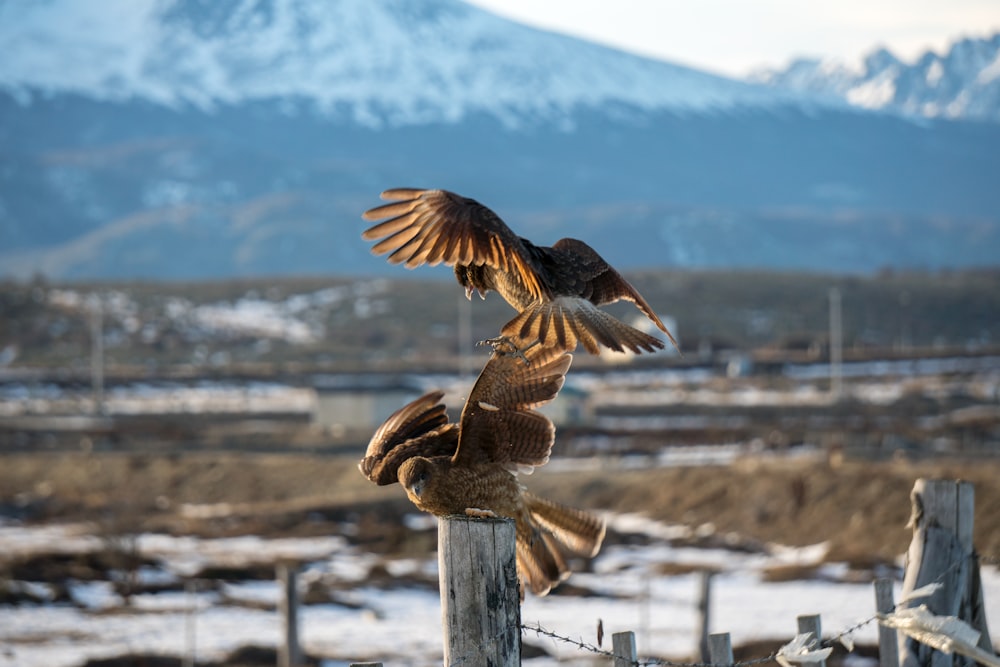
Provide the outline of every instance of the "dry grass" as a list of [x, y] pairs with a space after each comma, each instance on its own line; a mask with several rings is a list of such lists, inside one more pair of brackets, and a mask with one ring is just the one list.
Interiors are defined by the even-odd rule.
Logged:
[[[410, 541], [407, 530], [397, 530], [402, 514], [413, 511], [399, 487], [375, 487], [358, 472], [354, 457], [299, 454], [201, 454], [165, 456], [96, 453], [88, 454], [5, 454], [0, 471], [0, 501], [36, 518], [85, 519], [125, 512], [128, 522], [140, 521], [144, 528], [218, 533], [315, 534], [338, 529], [338, 522], [348, 520], [362, 528], [360, 539], [380, 551], [410, 551], [434, 547], [426, 540]], [[909, 493], [919, 477], [960, 478], [976, 484], [976, 546], [983, 555], [1000, 555], [1000, 460], [964, 463], [848, 462], [836, 468], [823, 464], [746, 460], [728, 467], [705, 467], [617, 470], [610, 463], [603, 470], [566, 473], [541, 469], [524, 481], [533, 492], [567, 503], [596, 510], [641, 513], [657, 520], [696, 527], [711, 523], [719, 533], [737, 533], [748, 538], [794, 545], [830, 542], [830, 559], [865, 568], [891, 561], [906, 550], [911, 534], [906, 525], [910, 512]]]
[[888, 562], [906, 550], [912, 532], [906, 526], [911, 510], [909, 495], [915, 480], [922, 477], [969, 480], [976, 485], [976, 545], [982, 554], [1000, 555], [1000, 487], [997, 483], [1000, 461], [980, 461], [967, 463], [849, 462], [837, 467], [797, 462], [771, 462], [750, 459], [729, 467], [669, 468], [548, 475], [542, 469], [531, 480], [531, 490], [589, 507], [624, 512], [639, 512], [666, 522], [697, 526], [710, 523], [720, 532], [734, 532], [757, 539], [799, 546], [829, 541], [831, 557], [852, 561], [874, 558]]

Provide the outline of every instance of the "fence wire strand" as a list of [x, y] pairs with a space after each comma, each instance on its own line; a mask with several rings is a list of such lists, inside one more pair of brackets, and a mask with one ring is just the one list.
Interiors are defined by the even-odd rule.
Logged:
[[[622, 656], [579, 639], [574, 639], [546, 629], [537, 622], [533, 625], [521, 624], [520, 628], [522, 632], [532, 632], [539, 636], [543, 636], [553, 640], [574, 646], [580, 650], [615, 660], [628, 659], [633, 667], [649, 667], [660, 665], [667, 667], [719, 667], [713, 663], [699, 662], [682, 662], [659, 659], [631, 660], [629, 656]], [[973, 552], [958, 558], [936, 577], [933, 583], [939, 583], [951, 572], [970, 560], [974, 560], [980, 565], [993, 565], [1000, 566], [1000, 557], [983, 555]], [[837, 643], [842, 643], [843, 638], [878, 620], [880, 615], [876, 613], [867, 618], [856, 623], [826, 639], [818, 638], [820, 646], [824, 648], [832, 647]], [[777, 652], [773, 652], [769, 655], [730, 663], [730, 667], [748, 667], [776, 661]], [[894, 610], [898, 609], [901, 602], [894, 604]], [[501, 633], [494, 641], [504, 634]]]
[[[534, 626], [521, 624], [522, 630], [532, 632], [559, 641], [573, 645], [580, 649], [599, 655], [617, 660], [630, 658], [627, 656], [622, 656], [583, 641], [560, 635], [544, 628], [537, 622]], [[712, 663], [692, 662], [682, 662], [659, 659], [649, 659], [645, 660], [632, 660], [631, 664], [637, 667], [645, 667], [659, 665], [670, 667], [718, 667]], [[741, 667], [755, 665], [767, 662], [773, 661], [776, 654], [773, 653], [766, 657], [732, 663], [733, 667]]]
[[[631, 660], [629, 656], [622, 656], [579, 639], [568, 637], [542, 627], [537, 621], [534, 625], [508, 626], [483, 642], [466, 654], [449, 660], [449, 665], [455, 666], [464, 664], [474, 659], [479, 659], [485, 649], [490, 648], [512, 631], [529, 632], [563, 643], [574, 646], [580, 650], [615, 660], [628, 659], [633, 667], [651, 667], [655, 666], [674, 667], [718, 667], [712, 663], [673, 661], [655, 658]], [[977, 561], [979, 565], [1000, 565], [1000, 557], [983, 555], [973, 552], [957, 559], [936, 577], [933, 583], [939, 583], [951, 572], [970, 559]], [[878, 620], [879, 616], [877, 613], [825, 639], [818, 638], [820, 646], [826, 648], [842, 642], [843, 638]], [[730, 663], [731, 667], [750, 667], [775, 661], [777, 653], [773, 652], [768, 655]], [[899, 603], [895, 603], [894, 610], [899, 608]]]

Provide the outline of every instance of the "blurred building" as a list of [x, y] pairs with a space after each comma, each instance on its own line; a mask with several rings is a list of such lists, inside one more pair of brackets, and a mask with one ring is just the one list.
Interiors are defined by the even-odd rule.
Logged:
[[338, 436], [354, 432], [372, 432], [394, 412], [424, 393], [422, 386], [409, 376], [352, 375], [348, 376], [323, 376], [315, 381], [316, 400], [313, 415], [313, 423]]

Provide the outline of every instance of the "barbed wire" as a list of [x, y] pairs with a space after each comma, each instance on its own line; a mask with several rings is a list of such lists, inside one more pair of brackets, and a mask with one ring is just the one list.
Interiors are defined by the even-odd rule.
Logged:
[[[623, 656], [585, 642], [581, 639], [573, 639], [548, 630], [537, 623], [533, 626], [521, 624], [522, 630], [534, 632], [552, 639], [571, 644], [582, 650], [606, 657], [618, 660], [631, 658], [628, 656]], [[630, 664], [640, 667], [659, 665], [667, 667], [715, 667], [712, 663], [694, 662], [681, 662], [662, 659], [648, 659], [646, 660], [632, 660]], [[776, 654], [772, 654], [766, 657], [732, 663], [733, 667], [747, 667], [773, 661]]]
[[538, 622], [533, 626], [522, 624], [521, 627], [522, 631], [530, 631], [543, 636], [565, 643], [574, 645], [578, 648], [595, 654], [617, 659], [624, 657], [617, 655], [611, 651], [606, 650], [583, 641], [582, 639], [575, 639], [557, 634], [544, 628]]
[[[630, 656], [622, 656], [579, 639], [568, 637], [544, 628], [537, 622], [533, 625], [521, 624], [520, 629], [561, 642], [575, 646], [580, 650], [616, 660], [629, 659], [632, 667], [650, 667], [658, 665], [666, 667], [718, 667], [712, 663], [700, 662], [682, 662], [658, 659], [632, 660]], [[930, 583], [939, 583], [954, 570], [960, 567], [971, 559], [976, 561], [981, 565], [1000, 565], [1000, 557], [979, 554], [973, 551], [957, 558]], [[837, 643], [843, 643], [844, 638], [879, 620], [880, 614], [876, 613], [825, 639], [817, 638], [819, 646], [824, 648], [831, 647]], [[729, 663], [734, 667], [748, 667], [776, 661], [777, 652], [773, 652], [768, 655]], [[901, 602], [894, 604], [893, 611], [897, 610]]]
[[[628, 659], [633, 667], [717, 667], [712, 663], [674, 661], [656, 658], [638, 659], [620, 655], [585, 641], [581, 638], [575, 639], [544, 628], [538, 621], [534, 625], [524, 624], [506, 626], [462, 655], [449, 660], [450, 667], [462, 665], [474, 659], [479, 660], [485, 650], [490, 649], [507, 635], [516, 630], [520, 632], [532, 632], [539, 636], [543, 636], [553, 640], [574, 646], [579, 650], [615, 660]], [[981, 565], [1000, 565], [1000, 557], [972, 552], [956, 559], [936, 577], [932, 583], [939, 583], [954, 570], [971, 560], [975, 560]], [[880, 613], [876, 613], [827, 638], [817, 638], [819, 646], [825, 648], [832, 647], [837, 643], [844, 643], [843, 639], [879, 619]], [[777, 651], [764, 656], [729, 663], [733, 667], [748, 667], [776, 661]], [[893, 607], [898, 610], [900, 602]]]
[[878, 614], [876, 613], [869, 617], [854, 624], [846, 629], [827, 639], [818, 638], [820, 642], [820, 647], [830, 647], [837, 643], [843, 643], [843, 639], [864, 627], [878, 620]]
[[[861, 621], [860, 621], [830, 638], [821, 640], [819, 645], [825, 648], [832, 646], [836, 643], [841, 642], [843, 638], [872, 623], [879, 619], [879, 614], [877, 613]], [[980, 565], [984, 563], [984, 558], [973, 551], [972, 553], [957, 558], [949, 566], [939, 573], [932, 583], [940, 583], [946, 576], [966, 563], [970, 558], [978, 561]], [[898, 609], [899, 603], [895, 603], [893, 610]], [[1000, 558], [995, 561], [1000, 564]]]

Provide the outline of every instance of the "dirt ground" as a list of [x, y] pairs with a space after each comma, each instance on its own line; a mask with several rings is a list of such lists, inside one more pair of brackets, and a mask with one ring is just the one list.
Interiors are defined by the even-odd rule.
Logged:
[[[711, 524], [717, 533], [738, 535], [742, 539], [801, 545], [830, 542], [829, 560], [865, 563], [890, 561], [905, 551], [912, 535], [907, 523], [911, 510], [910, 493], [917, 478], [967, 479], [976, 486], [975, 544], [982, 555], [1000, 558], [1000, 459], [970, 462], [848, 462], [835, 466], [826, 463], [745, 458], [730, 466], [621, 469], [612, 462], [595, 470], [564, 472], [542, 468], [522, 481], [535, 493], [576, 506], [601, 511], [640, 513], [666, 522], [697, 527]], [[398, 486], [376, 487], [358, 473], [355, 457], [300, 454], [251, 454], [213, 453], [157, 456], [99, 452], [95, 453], [6, 454], [0, 457], [0, 498], [3, 514], [31, 521], [93, 519], [110, 520], [124, 529], [273, 534], [298, 534], [337, 530], [338, 521], [398, 524], [402, 514], [414, 511]], [[207, 516], [225, 521], [198, 521]], [[326, 516], [327, 522], [305, 519]]]
[[840, 561], [890, 560], [905, 551], [913, 534], [907, 526], [911, 512], [910, 494], [918, 478], [962, 479], [975, 484], [975, 545], [982, 555], [1000, 556], [1000, 461], [970, 463], [848, 462], [835, 467], [825, 464], [747, 459], [727, 467], [668, 468], [566, 475], [554, 480], [540, 474], [532, 489], [592, 507], [625, 512], [640, 512], [658, 520], [695, 527], [711, 523], [720, 533], [734, 533], [742, 537], [795, 546], [830, 542], [829, 560]]

